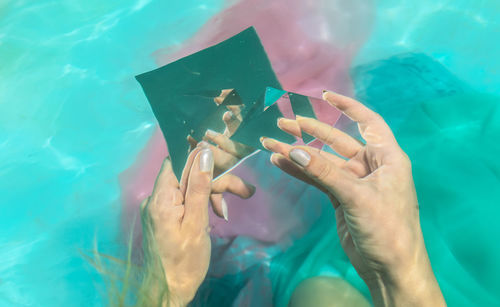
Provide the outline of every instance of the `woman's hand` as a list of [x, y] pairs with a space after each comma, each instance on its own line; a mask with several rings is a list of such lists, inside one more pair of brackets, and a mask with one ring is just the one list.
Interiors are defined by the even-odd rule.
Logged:
[[[240, 143], [232, 141], [230, 137], [237, 129], [242, 122], [241, 107], [237, 105], [228, 105], [228, 111], [224, 113], [222, 119], [226, 127], [224, 133], [219, 133], [212, 130], [207, 130], [203, 140], [214, 144], [205, 143], [204, 145], [210, 147], [214, 155], [214, 178], [225, 172], [236, 164], [243, 158], [254, 151], [255, 149]], [[222, 192], [229, 192], [244, 199], [251, 197], [255, 192], [255, 187], [234, 175], [228, 173], [216, 179], [216, 183], [220, 186], [226, 186], [218, 193], [212, 193], [210, 199], [214, 212], [218, 216], [228, 221], [228, 209], [227, 204], [223, 197]], [[221, 91], [220, 95], [214, 98], [215, 104], [221, 104], [224, 100], [233, 90], [231, 89], [226, 89]], [[196, 148], [199, 142], [189, 135], [188, 140], [192, 148]]]
[[190, 153], [179, 184], [172, 170], [170, 159], [165, 159], [157, 179], [151, 196], [146, 199], [141, 207], [145, 240], [145, 251], [156, 254], [160, 258], [168, 288], [168, 301], [175, 306], [185, 306], [192, 300], [198, 288], [204, 279], [208, 269], [210, 259], [211, 245], [209, 230], [208, 204], [211, 193], [219, 193], [227, 188], [223, 183], [212, 183], [214, 163], [212, 150], [203, 143]]
[[341, 244], [354, 267], [369, 287], [376, 305], [421, 306], [437, 306], [445, 303], [431, 268], [420, 227], [418, 202], [412, 176], [410, 160], [397, 143], [389, 127], [380, 116], [353, 99], [330, 92], [325, 92], [323, 98], [357, 123], [365, 145], [339, 130], [314, 119], [297, 116], [296, 120], [280, 119], [278, 126], [284, 131], [299, 137], [302, 131], [317, 138], [344, 158], [307, 146], [293, 146], [268, 138], [261, 139], [263, 146], [274, 153], [271, 158], [272, 163], [294, 176], [317, 187], [328, 194], [336, 211], [337, 229]]

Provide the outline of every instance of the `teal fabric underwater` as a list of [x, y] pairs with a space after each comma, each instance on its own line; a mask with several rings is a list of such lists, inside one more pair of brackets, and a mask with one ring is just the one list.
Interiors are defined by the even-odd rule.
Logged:
[[[448, 304], [452, 306], [492, 306], [500, 304], [500, 266], [497, 260], [500, 256], [500, 249], [493, 243], [500, 234], [500, 228], [491, 227], [500, 215], [498, 190], [500, 169], [498, 137], [500, 133], [500, 97], [479, 93], [470, 89], [432, 58], [421, 54], [403, 54], [354, 68], [352, 72], [358, 98], [375, 108], [391, 125], [400, 144], [412, 160], [415, 181], [419, 198], [423, 231], [433, 266]], [[330, 225], [335, 221], [327, 199], [317, 200], [322, 203], [325, 212], [306, 235], [295, 242], [288, 250], [273, 257], [271, 265], [271, 277], [275, 291], [274, 302], [277, 306], [285, 306], [298, 283], [306, 278], [321, 275], [342, 276], [366, 295], [367, 290], [340, 249], [336, 232]]]

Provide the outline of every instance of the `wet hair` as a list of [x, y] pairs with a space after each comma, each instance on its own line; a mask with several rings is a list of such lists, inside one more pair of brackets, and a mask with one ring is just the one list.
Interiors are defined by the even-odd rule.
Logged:
[[128, 241], [126, 259], [105, 254], [99, 252], [95, 241], [93, 250], [89, 252], [82, 252], [82, 256], [97, 270], [105, 281], [106, 287], [107, 305], [114, 307], [124, 307], [135, 306], [139, 307], [152, 306], [169, 306], [169, 297], [168, 286], [166, 281], [163, 267], [157, 251], [157, 246], [153, 236], [152, 224], [149, 217], [143, 214], [141, 219], [142, 223], [143, 239], [143, 251], [141, 259], [134, 260], [132, 256], [133, 246], [133, 226]]

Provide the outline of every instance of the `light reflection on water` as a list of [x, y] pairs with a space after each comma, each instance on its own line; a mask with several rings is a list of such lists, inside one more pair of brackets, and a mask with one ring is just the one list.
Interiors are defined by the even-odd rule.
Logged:
[[[43, 305], [89, 305], [100, 304], [92, 282], [98, 279], [94, 271], [81, 261], [77, 248], [92, 248], [92, 234], [96, 228], [105, 250], [116, 248], [113, 244], [118, 229], [116, 216], [119, 193], [117, 174], [127, 167], [153, 131], [156, 122], [133, 76], [156, 67], [150, 53], [167, 46], [178, 45], [193, 33], [222, 6], [222, 0], [200, 1], [193, 0], [159, 1], [94, 1], [0, 1], [0, 226], [0, 275], [2, 279], [0, 290], [0, 305]], [[499, 93], [500, 55], [500, 9], [497, 1], [468, 1], [394, 0], [379, 2], [376, 23], [371, 37], [357, 57], [357, 63], [364, 63], [407, 50], [428, 52], [462, 79], [485, 91]], [[58, 289], [57, 297], [54, 302], [54, 289]]]
[[221, 0], [205, 1], [206, 6], [198, 6], [199, 1], [138, 1], [12, 1], [0, 3], [0, 115], [0, 255], [5, 261], [1, 267], [0, 306], [25, 305], [52, 306], [100, 305], [100, 295], [93, 284], [100, 281], [95, 271], [80, 258], [79, 249], [90, 250], [95, 233], [104, 252], [116, 249], [119, 207], [119, 188], [116, 176], [129, 166], [154, 129], [155, 122], [145, 99], [133, 76], [156, 67], [152, 55], [155, 50], [183, 41], [198, 29], [222, 4]]

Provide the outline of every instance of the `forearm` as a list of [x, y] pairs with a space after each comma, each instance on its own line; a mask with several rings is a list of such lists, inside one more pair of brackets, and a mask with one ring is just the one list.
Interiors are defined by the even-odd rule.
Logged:
[[438, 285], [437, 282], [421, 281], [421, 283], [413, 288], [407, 286], [389, 285], [380, 285], [371, 289], [370, 290], [373, 302], [375, 307], [384, 306], [446, 306], [445, 302]]

